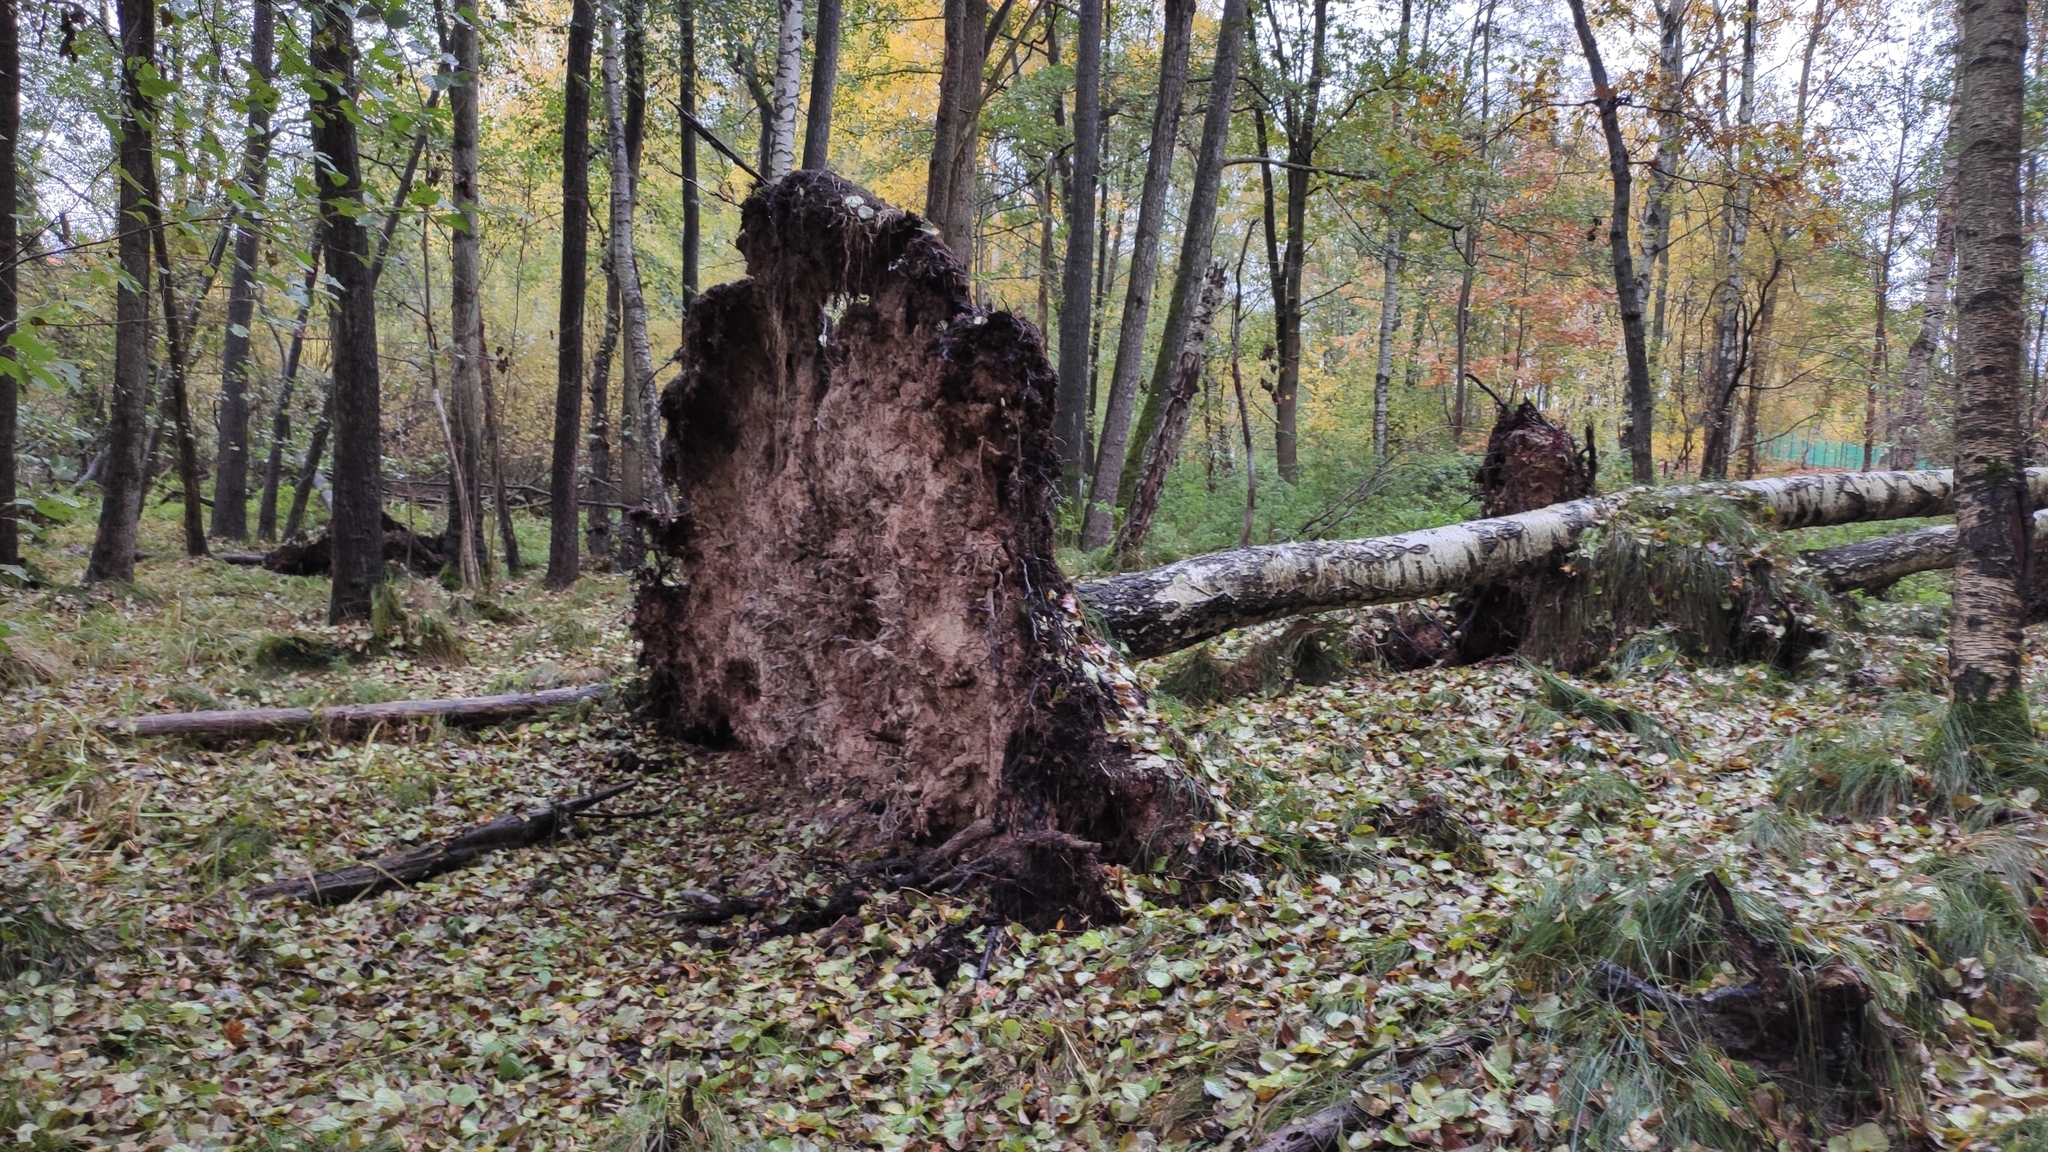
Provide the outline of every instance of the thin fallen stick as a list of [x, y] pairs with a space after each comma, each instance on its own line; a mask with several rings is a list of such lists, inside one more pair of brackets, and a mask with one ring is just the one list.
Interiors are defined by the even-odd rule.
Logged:
[[491, 852], [528, 847], [551, 838], [563, 830], [574, 815], [628, 790], [634, 785], [630, 782], [522, 814], [506, 814], [454, 838], [340, 869], [264, 885], [250, 891], [250, 897], [289, 897], [324, 905], [341, 904], [390, 888], [408, 885], [465, 867]]
[[546, 712], [606, 694], [607, 686], [601, 684], [533, 693], [304, 708], [261, 708], [172, 713], [116, 718], [102, 722], [100, 729], [111, 736], [148, 738], [177, 737], [217, 740], [237, 740], [313, 731], [337, 737], [383, 725], [437, 718], [449, 723], [486, 724]]

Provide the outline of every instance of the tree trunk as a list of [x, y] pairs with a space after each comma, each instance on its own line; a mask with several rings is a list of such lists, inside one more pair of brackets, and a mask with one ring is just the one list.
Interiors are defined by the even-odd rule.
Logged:
[[1949, 308], [1949, 282], [1955, 261], [1955, 230], [1957, 159], [1956, 140], [1960, 111], [1952, 98], [1943, 148], [1944, 154], [1936, 200], [1932, 244], [1923, 279], [1920, 324], [1907, 351], [1901, 377], [1899, 402], [1890, 434], [1893, 446], [1888, 463], [1892, 468], [1911, 468], [1917, 466], [1925, 440], [1928, 389], [1947, 324]]
[[[951, 875], [987, 885], [996, 912], [1035, 924], [1105, 914], [1102, 864], [1170, 861], [1188, 850], [1189, 821], [1211, 810], [1206, 793], [1167, 758], [1137, 756], [1104, 728], [1122, 709], [1081, 660], [1099, 650], [1077, 613], [1060, 608], [1069, 590], [1052, 558], [1052, 373], [1032, 326], [1012, 315], [977, 310], [964, 268], [917, 220], [827, 173], [800, 172], [756, 192], [743, 206], [740, 239], [750, 278], [706, 292], [686, 329], [681, 377], [665, 394], [667, 476], [688, 515], [667, 533], [665, 563], [641, 584], [633, 620], [649, 673], [649, 705], [671, 732], [744, 746], [769, 769], [810, 785], [844, 819], [861, 820], [878, 846], [941, 844], [964, 861]], [[854, 300], [833, 323], [826, 314], [832, 300]]]
[[1745, 270], [1743, 264], [1750, 221], [1751, 176], [1749, 158], [1754, 109], [1757, 25], [1757, 0], [1747, 0], [1743, 20], [1743, 49], [1737, 119], [1729, 166], [1729, 185], [1724, 202], [1725, 278], [1719, 289], [1720, 310], [1716, 318], [1711, 378], [1706, 389], [1705, 438], [1700, 476], [1704, 479], [1725, 479], [1732, 452], [1734, 426], [1729, 412], [1743, 367], [1744, 349]]
[[[1077, 593], [1136, 658], [1163, 655], [1237, 628], [1298, 614], [1403, 602], [1499, 582], [1549, 569], [1613, 506], [1612, 499], [1593, 497], [1518, 514], [1368, 540], [1299, 542], [1241, 548], [1198, 557], [1160, 568], [1078, 584]], [[1947, 514], [1956, 505], [1949, 472], [1920, 472], [1826, 473], [1735, 483], [1783, 529]], [[2048, 469], [2027, 473], [2036, 496], [2048, 496]], [[1663, 493], [1672, 499], [1726, 490], [1721, 488], [1677, 489]]]
[[164, 370], [167, 378], [167, 393], [177, 444], [177, 459], [181, 490], [181, 509], [187, 555], [196, 557], [208, 554], [204, 523], [202, 486], [186, 373], [187, 361], [185, 331], [176, 307], [174, 276], [166, 235], [160, 179], [153, 153], [150, 166], [145, 170], [144, 207], [155, 257], [158, 293], [165, 332]]
[[1091, 414], [1089, 379], [1092, 365], [1092, 324], [1091, 289], [1098, 223], [1096, 215], [1100, 161], [1102, 0], [1077, 0], [1073, 163], [1066, 203], [1067, 243], [1062, 272], [1058, 347], [1059, 373], [1054, 432], [1061, 460], [1060, 496], [1076, 506], [1084, 496], [1084, 476], [1088, 470], [1088, 427]]
[[321, 253], [315, 240], [302, 286], [302, 295], [282, 373], [275, 407], [259, 512], [257, 535], [259, 540], [267, 542], [277, 539], [277, 507], [279, 490], [282, 480], [284, 452], [291, 438], [291, 406], [295, 382], [303, 356], [304, 343], [316, 290]]
[[559, 303], [557, 379], [550, 489], [550, 554], [545, 586], [557, 591], [570, 587], [578, 579], [580, 564], [577, 527], [577, 457], [582, 401], [584, 300], [587, 275], [587, 248], [590, 70], [594, 22], [591, 0], [574, 0], [568, 34], [563, 146], [561, 291]]
[[[470, 507], [470, 482], [460, 462], [460, 454], [440, 390], [436, 386], [431, 394], [450, 461], [450, 504], [454, 509], [465, 510]], [[477, 549], [481, 539], [473, 524], [466, 524], [461, 536], [452, 538], [460, 586], [466, 590], [478, 590], [484, 585]], [[468, 519], [465, 512], [460, 519]]]
[[1311, 60], [1306, 89], [1298, 107], [1290, 100], [1287, 114], [1286, 240], [1274, 308], [1279, 373], [1273, 394], [1276, 420], [1276, 466], [1282, 480], [1291, 484], [1298, 481], [1298, 396], [1301, 370], [1303, 309], [1302, 285], [1307, 241], [1307, 205], [1318, 143], [1321, 87], [1326, 70], [1328, 0], [1314, 0]]
[[1405, 229], [1400, 224], [1389, 224], [1382, 254], [1382, 291], [1375, 365], [1373, 417], [1373, 452], [1376, 460], [1386, 462], [1390, 451], [1390, 415], [1393, 348], [1399, 321], [1399, 277], [1402, 264], [1402, 247]]
[[133, 581], [143, 477], [144, 407], [149, 389], [151, 236], [143, 203], [146, 173], [155, 161], [148, 127], [155, 121], [156, 101], [142, 88], [142, 76], [155, 60], [156, 7], [145, 0], [120, 0], [117, 6], [123, 61], [121, 71], [121, 110], [116, 132], [118, 261], [122, 275], [116, 285], [114, 356], [108, 412], [106, 459], [100, 478], [102, 505], [85, 577], [86, 583]]
[[1958, 58], [1959, 153], [1956, 227], [1958, 316], [1955, 499], [1958, 535], [1949, 666], [1953, 702], [1951, 715], [1971, 743], [2032, 742], [2033, 731], [2021, 677], [2023, 645], [2021, 591], [2029, 561], [2029, 493], [2022, 479], [2023, 449], [2019, 394], [2025, 284], [2018, 167], [2022, 145], [2026, 12], [2024, 0], [1963, 0]]
[[452, 121], [451, 190], [458, 219], [451, 233], [451, 276], [450, 419], [453, 443], [451, 471], [465, 480], [465, 498], [450, 510], [448, 533], [458, 555], [472, 551], [478, 560], [481, 575], [488, 580], [488, 548], [482, 528], [484, 431], [481, 377], [485, 356], [482, 328], [478, 142], [481, 56], [478, 29], [467, 9], [458, 11], [449, 38], [456, 77], [449, 91]]
[[[217, 430], [216, 469], [212, 529], [214, 535], [237, 541], [247, 539], [246, 508], [250, 442], [248, 385], [249, 347], [260, 289], [255, 275], [262, 234], [244, 213], [238, 217], [233, 240], [233, 269], [230, 281], [226, 330], [222, 351], [222, 381]], [[271, 116], [269, 87], [274, 75], [275, 12], [270, 0], [254, 0], [249, 66], [248, 118], [240, 184], [254, 202], [261, 203], [266, 192]]]
[[[612, 475], [609, 379], [620, 330], [620, 311], [618, 289], [609, 254], [601, 264], [608, 281], [604, 327], [592, 359], [588, 381], [590, 423], [588, 432], [590, 505], [587, 512], [586, 549], [593, 565], [609, 565], [614, 547], [611, 513], [619, 488]], [[622, 442], [621, 458], [629, 455], [626, 442]]]
[[987, 50], [986, 27], [989, 17], [987, 0], [944, 0], [944, 48], [933, 149], [929, 168], [925, 214], [951, 250], [966, 264], [974, 252], [974, 198], [979, 128]]
[[0, 565], [13, 566], [20, 563], [17, 499], [18, 387], [9, 339], [15, 334], [19, 315], [17, 264], [20, 250], [17, 216], [18, 198], [17, 184], [20, 117], [19, 14], [17, 0], [0, 0], [0, 358], [11, 362], [0, 370]]
[[1644, 322], [1647, 280], [1637, 274], [1630, 237], [1632, 179], [1628, 147], [1619, 122], [1620, 96], [1612, 86], [1582, 0], [1571, 0], [1574, 25], [1593, 80], [1595, 98], [1607, 149], [1612, 191], [1609, 225], [1609, 239], [1617, 302], [1622, 323], [1630, 413], [1631, 469], [1638, 483], [1647, 483], [1655, 477], [1649, 448], [1652, 417], [1648, 346]]
[[802, 167], [811, 170], [824, 170], [830, 167], [829, 153], [834, 101], [836, 90], [842, 14], [842, 0], [818, 0], [817, 25], [815, 34], [809, 104], [806, 115], [806, 128]]
[[[1391, 209], [1382, 256], [1382, 290], [1374, 385], [1373, 432], [1374, 454], [1378, 461], [1385, 462], [1389, 455], [1391, 388], [1393, 348], [1399, 321], [1399, 278], [1403, 263], [1402, 249], [1407, 227], [1397, 218], [1398, 209]], [[1396, 73], [1400, 83], [1406, 80], [1413, 0], [1403, 0], [1397, 44]], [[1395, 135], [1400, 135], [1400, 106], [1396, 105], [1393, 114]]]
[[1109, 543], [1115, 527], [1116, 501], [1130, 433], [1152, 297], [1156, 282], [1157, 258], [1191, 48], [1194, 0], [1167, 0], [1159, 80], [1125, 300], [1081, 539], [1081, 547], [1092, 551]]
[[495, 516], [498, 524], [508, 577], [517, 577], [522, 567], [519, 547], [512, 520], [502, 461], [497, 411], [492, 378], [492, 361], [481, 324], [479, 330], [479, 348], [487, 349], [478, 361], [480, 393], [484, 408], [485, 433], [494, 487]]
[[1120, 474], [1118, 507], [1130, 509], [1144, 456], [1149, 452], [1162, 407], [1179, 370], [1194, 310], [1201, 304], [1212, 255], [1225, 154], [1248, 13], [1245, 0], [1226, 0], [1218, 33], [1218, 41], [1177, 266], [1156, 363]]
[[331, 380], [320, 414], [315, 424], [295, 485], [293, 498], [282, 534], [284, 540], [289, 541], [298, 536], [303, 528], [304, 514], [318, 475], [318, 471], [332, 427], [333, 390]]
[[[1659, 70], [1658, 146], [1650, 173], [1650, 188], [1644, 223], [1645, 237], [1640, 267], [1634, 270], [1639, 294], [1647, 295], [1652, 271], [1666, 267], [1674, 209], [1674, 191], [1685, 143], [1685, 6], [1682, 0], [1658, 0], [1657, 9], [1660, 31]], [[1630, 456], [1632, 480], [1639, 485], [1653, 483], [1656, 477], [1653, 448], [1655, 394], [1648, 363], [1662, 351], [1662, 303], [1660, 294], [1655, 334], [1646, 343], [1645, 372], [1640, 381], [1631, 374], [1628, 391], [1628, 422], [1623, 439]], [[1639, 310], [1647, 311], [1647, 298], [1638, 304]]]
[[621, 462], [636, 474], [640, 495], [632, 503], [643, 505], [630, 510], [621, 535], [620, 567], [631, 570], [644, 561], [645, 534], [633, 511], [645, 511], [660, 515], [667, 511], [666, 493], [661, 483], [660, 446], [655, 432], [657, 416], [646, 308], [637, 266], [634, 243], [637, 178], [622, 112], [617, 47], [608, 20], [604, 62], [605, 97], [608, 135], [611, 145], [610, 248], [613, 281], [618, 287], [623, 345], [622, 400], [623, 422], [631, 427], [635, 450]]
[[311, 105], [313, 147], [320, 157], [322, 243], [334, 299], [330, 308], [331, 409], [334, 432], [333, 511], [329, 531], [333, 552], [330, 622], [368, 617], [372, 590], [382, 577], [381, 412], [374, 277], [367, 234], [362, 225], [362, 184], [355, 123], [355, 50], [351, 12], [336, 0], [323, 0], [315, 6], [310, 62], [317, 75], [339, 78], [339, 83], [320, 83]]
[[[686, 118], [680, 137], [680, 172], [682, 203], [681, 272], [685, 312], [699, 290], [699, 265], [701, 241], [701, 194], [698, 184], [698, 137]], [[694, 0], [677, 0], [680, 45], [678, 65], [679, 104], [686, 117], [694, 118], [697, 110], [697, 74]]]
[[1169, 383], [1165, 404], [1148, 442], [1128, 512], [1117, 534], [1114, 550], [1118, 556], [1137, 556], [1154, 518], [1164, 484], [1178, 455], [1202, 374], [1207, 337], [1223, 291], [1224, 266], [1215, 263], [1186, 326], [1183, 345], [1174, 376]]
[[796, 130], [804, 33], [803, 0], [780, 0], [776, 61], [772, 92], [772, 137], [767, 149], [763, 174], [768, 181], [774, 181], [792, 170], [795, 164]]

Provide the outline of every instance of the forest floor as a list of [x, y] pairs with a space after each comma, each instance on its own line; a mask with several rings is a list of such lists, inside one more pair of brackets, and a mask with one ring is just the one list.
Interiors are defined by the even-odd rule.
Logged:
[[[1124, 922], [1029, 933], [944, 894], [888, 892], [823, 932], [771, 936], [777, 913], [708, 927], [677, 923], [706, 893], [768, 897], [786, 911], [838, 887], [849, 865], [830, 831], [732, 756], [660, 743], [613, 703], [497, 728], [381, 730], [351, 741], [276, 741], [217, 748], [110, 740], [93, 723], [133, 712], [474, 694], [632, 677], [626, 582], [595, 576], [559, 598], [524, 580], [500, 587], [495, 624], [423, 581], [405, 592], [415, 614], [447, 617], [467, 643], [467, 663], [436, 666], [400, 648], [361, 663], [280, 670], [271, 638], [296, 633], [362, 649], [367, 634], [321, 625], [327, 585], [177, 557], [169, 523], [151, 519], [138, 585], [126, 595], [66, 588], [0, 592], [14, 683], [0, 698], [0, 730], [35, 729], [0, 749], [0, 1148], [1236, 1148], [1357, 1088], [1366, 1122], [1347, 1147], [1560, 1145], [1634, 1149], [1767, 1146], [1875, 1152], [1917, 1128], [1932, 1147], [2048, 1147], [2048, 1061], [2028, 983], [2048, 908], [2002, 905], [1970, 884], [2017, 859], [2040, 860], [2032, 788], [1935, 812], [1917, 800], [1939, 707], [1941, 642], [1872, 630], [1814, 659], [1802, 677], [1654, 660], [1588, 689], [1625, 711], [1602, 710], [1514, 663], [1398, 674], [1363, 668], [1327, 685], [1196, 709], [1165, 705], [1246, 853], [1242, 870], [1196, 893], [1155, 874], [1115, 873]], [[1831, 1131], [1810, 1142], [1788, 1122], [1800, 1090], [1760, 1086], [1744, 1065], [1674, 1042], [1669, 1022], [1598, 999], [1571, 974], [1610, 957], [1650, 972], [1716, 934], [1692, 878], [1723, 872], [1747, 917], [1809, 963], [1837, 956], [1873, 988], [1884, 1019], [1870, 1081], [1827, 1102]], [[636, 786], [611, 806], [655, 815], [580, 824], [574, 836], [335, 909], [249, 896], [250, 889], [629, 780]], [[54, 580], [76, 579], [81, 530], [48, 535], [39, 558]], [[1822, 820], [1793, 809], [1873, 780], [1894, 790]], [[1689, 988], [1736, 984], [1734, 969], [1698, 964]], [[1895, 632], [1937, 633], [1912, 609], [1887, 610]]]

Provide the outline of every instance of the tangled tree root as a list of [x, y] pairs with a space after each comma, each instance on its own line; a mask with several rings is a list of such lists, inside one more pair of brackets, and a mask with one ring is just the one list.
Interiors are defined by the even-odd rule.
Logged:
[[1089, 630], [1053, 558], [1052, 506], [1059, 461], [1050, 426], [1056, 379], [1036, 330], [1014, 315], [977, 308], [964, 269], [922, 222], [829, 173], [803, 171], [761, 188], [745, 202], [739, 239], [749, 277], [708, 290], [692, 307], [678, 380], [663, 395], [663, 462], [677, 514], [657, 531], [658, 564], [637, 592], [634, 627], [649, 674], [649, 709], [675, 736], [750, 750], [846, 830], [881, 850], [916, 860], [974, 829], [988, 832], [954, 879], [927, 864], [928, 882], [982, 889], [995, 907], [1030, 918], [1107, 913], [1103, 864], [1187, 863], [1210, 799], [1169, 755], [1148, 754], [1127, 735], [1142, 719], [1144, 699], [1110, 670], [1118, 662]]

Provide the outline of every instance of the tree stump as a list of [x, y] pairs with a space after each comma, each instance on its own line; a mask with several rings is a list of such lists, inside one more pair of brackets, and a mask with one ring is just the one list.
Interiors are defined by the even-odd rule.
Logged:
[[833, 818], [876, 846], [900, 852], [950, 841], [958, 876], [988, 885], [1000, 911], [1024, 920], [1107, 912], [1101, 865], [1149, 863], [1165, 852], [1189, 853], [1209, 798], [1172, 760], [1138, 750], [1114, 733], [1144, 702], [1110, 677], [1110, 651], [1091, 635], [1053, 558], [1052, 502], [1059, 463], [1051, 430], [1056, 381], [1035, 327], [1010, 313], [977, 309], [963, 268], [925, 222], [828, 173], [802, 170], [759, 190], [745, 202], [739, 239], [748, 278], [707, 290], [690, 308], [679, 377], [662, 395], [663, 467], [676, 514], [658, 528], [656, 564], [637, 592], [634, 624], [650, 679], [650, 708], [671, 733], [696, 742], [743, 747], [807, 789]]

